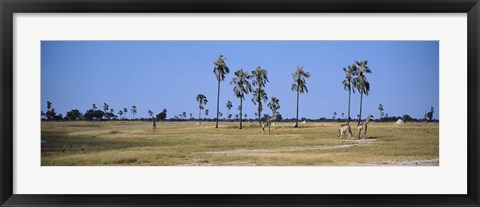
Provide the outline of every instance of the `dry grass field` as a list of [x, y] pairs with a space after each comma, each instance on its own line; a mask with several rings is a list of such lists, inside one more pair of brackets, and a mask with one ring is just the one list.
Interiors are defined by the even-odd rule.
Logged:
[[401, 126], [390, 123], [370, 122], [366, 139], [356, 139], [357, 133], [352, 127], [354, 139], [337, 141], [337, 123], [301, 123], [299, 128], [293, 128], [294, 122], [281, 122], [272, 127], [271, 135], [262, 135], [258, 122], [244, 122], [244, 130], [238, 129], [238, 122], [222, 122], [217, 130], [214, 122], [203, 122], [200, 126], [193, 122], [157, 122], [158, 131], [153, 132], [150, 122], [132, 121], [78, 122], [42, 122], [42, 166], [205, 166], [320, 166], [393, 165], [412, 166], [439, 165], [439, 123], [407, 123]]

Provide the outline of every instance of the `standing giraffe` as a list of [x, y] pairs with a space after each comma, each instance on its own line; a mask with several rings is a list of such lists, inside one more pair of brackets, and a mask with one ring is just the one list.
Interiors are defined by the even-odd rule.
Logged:
[[267, 118], [266, 120], [261, 122], [262, 131], [262, 135], [264, 135], [265, 129], [265, 127], [268, 127], [268, 135], [270, 135], [270, 129], [271, 125], [274, 121], [275, 119], [276, 121], [277, 113], [275, 112], [272, 117]]
[[156, 124], [155, 119], [152, 118], [152, 123], [153, 131], [155, 132], [157, 128]]
[[348, 134], [348, 139], [349, 141], [352, 135], [352, 133], [350, 125], [348, 123], [346, 124], [341, 124], [339, 125], [338, 134], [338, 140], [342, 139], [340, 138], [345, 135], [345, 138]]
[[360, 140], [360, 136], [362, 129], [364, 132], [364, 139], [366, 139], [366, 136], [368, 124], [370, 122], [371, 118], [375, 118], [370, 114], [365, 121], [366, 122], [361, 122], [358, 126], [358, 137]]

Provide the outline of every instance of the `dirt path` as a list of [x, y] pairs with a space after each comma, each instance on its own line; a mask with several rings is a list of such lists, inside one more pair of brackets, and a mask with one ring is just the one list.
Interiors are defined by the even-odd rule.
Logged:
[[428, 160], [390, 160], [379, 162], [375, 162], [360, 164], [362, 166], [439, 166], [439, 160], [437, 157], [436, 159]]
[[[330, 146], [317, 146], [295, 147], [286, 147], [282, 148], [264, 149], [239, 149], [223, 151], [217, 151], [205, 152], [203, 153], [210, 154], [239, 154], [260, 153], [264, 153], [287, 152], [297, 151], [312, 150], [328, 150], [332, 149], [349, 148], [355, 146], [364, 146], [369, 145], [375, 142], [375, 139], [369, 139], [365, 140], [349, 140], [345, 142], [352, 143], [354, 144], [342, 144]], [[346, 141], [342, 141], [340, 142], [344, 142]]]

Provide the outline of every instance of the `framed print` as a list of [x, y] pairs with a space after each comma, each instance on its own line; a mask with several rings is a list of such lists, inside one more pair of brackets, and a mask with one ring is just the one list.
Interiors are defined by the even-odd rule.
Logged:
[[311, 205], [320, 206], [391, 205], [414, 206], [420, 205], [479, 206], [478, 155], [478, 34], [479, 6], [477, 0], [457, 1], [321, 1], [188, 1], [57, 1], [42, 0], [38, 1], [1, 1], [1, 88], [1, 206], [91, 206], [143, 205], [162, 206], [204, 206], [208, 205], [235, 206]]

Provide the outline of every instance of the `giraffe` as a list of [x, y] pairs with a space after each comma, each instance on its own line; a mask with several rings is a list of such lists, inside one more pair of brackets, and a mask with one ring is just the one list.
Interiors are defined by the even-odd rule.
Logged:
[[361, 132], [363, 129], [364, 133], [364, 139], [366, 139], [366, 136], [368, 124], [370, 122], [371, 118], [375, 118], [370, 114], [366, 119], [365, 121], [360, 123], [358, 126], [358, 138], [360, 139]]
[[268, 135], [270, 135], [270, 128], [272, 124], [276, 118], [277, 117], [277, 113], [275, 112], [272, 117], [267, 118], [266, 120], [261, 122], [262, 131], [262, 135], [264, 135], [265, 129], [265, 127], [268, 127]]
[[352, 135], [352, 133], [351, 128], [349, 124], [341, 124], [339, 125], [338, 134], [338, 139], [340, 140], [343, 135], [347, 136], [348, 133], [348, 139], [350, 139]]
[[157, 128], [156, 124], [155, 119], [152, 118], [152, 123], [153, 131], [155, 132]]

